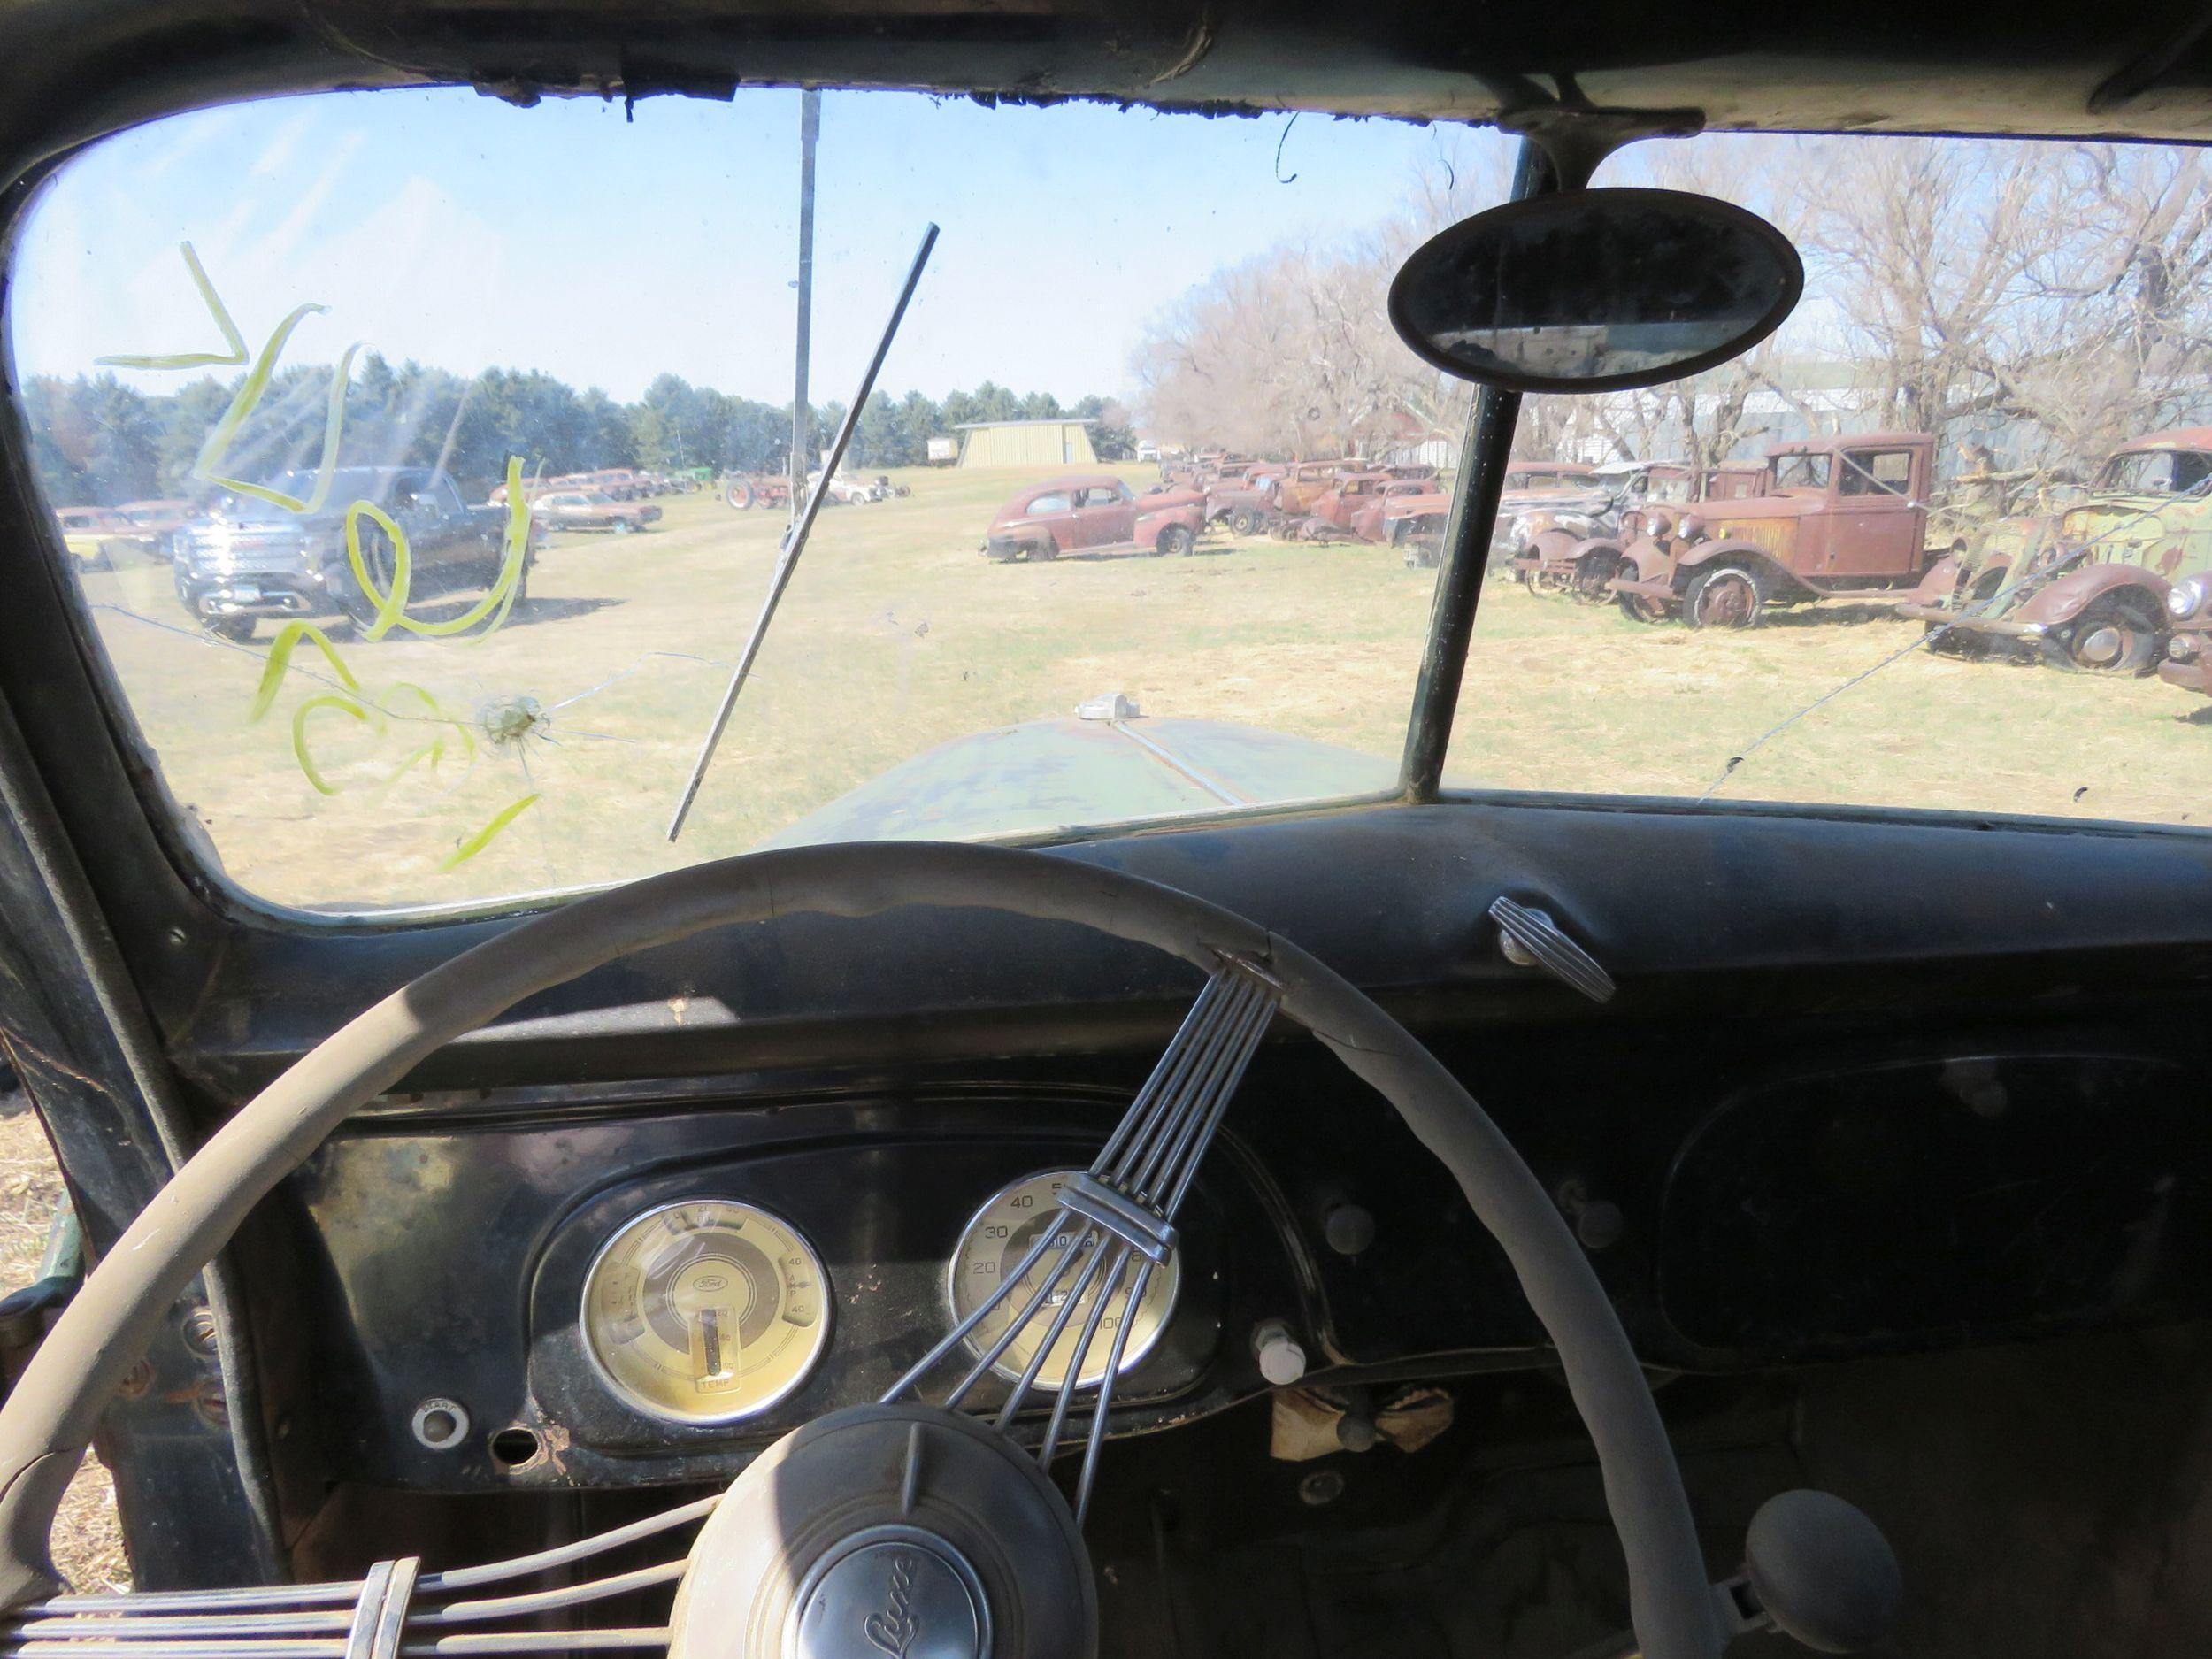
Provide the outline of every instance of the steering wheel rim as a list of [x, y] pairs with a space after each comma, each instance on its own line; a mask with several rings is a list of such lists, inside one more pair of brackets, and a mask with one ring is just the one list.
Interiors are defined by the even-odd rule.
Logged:
[[857, 918], [913, 906], [988, 910], [1078, 925], [1211, 969], [1224, 955], [1259, 962], [1282, 989], [1281, 1008], [1386, 1098], [1457, 1182], [1469, 1204], [1507, 1254], [1526, 1299], [1554, 1341], [1571, 1394], [1596, 1447], [1607, 1501], [1628, 1563], [1632, 1624], [1649, 1659], [1710, 1659], [1723, 1640], [1681, 1478], [1643, 1374], [1611, 1305], [1557, 1210], [1509, 1141], [1446, 1068], [1371, 1000], [1302, 949], [1223, 908], [1122, 872], [1039, 852], [930, 843], [863, 843], [773, 851], [701, 864], [578, 900], [526, 921], [420, 976], [334, 1032], [233, 1116], [135, 1218], [63, 1313], [0, 1411], [0, 1607], [13, 1607], [55, 1587], [48, 1540], [56, 1510], [101, 1412], [173, 1302], [260, 1201], [342, 1121], [447, 1043], [478, 1029], [522, 1001], [609, 962], [714, 927], [808, 912]]

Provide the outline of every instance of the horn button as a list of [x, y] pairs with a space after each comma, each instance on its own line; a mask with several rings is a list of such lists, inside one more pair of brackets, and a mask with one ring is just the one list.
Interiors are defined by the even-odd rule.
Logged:
[[933, 1406], [866, 1405], [822, 1417], [771, 1447], [733, 1484], [697, 1537], [672, 1614], [671, 1659], [1089, 1659], [1097, 1650], [1097, 1602], [1087, 1554], [1066, 1502], [1028, 1452], [972, 1418]]

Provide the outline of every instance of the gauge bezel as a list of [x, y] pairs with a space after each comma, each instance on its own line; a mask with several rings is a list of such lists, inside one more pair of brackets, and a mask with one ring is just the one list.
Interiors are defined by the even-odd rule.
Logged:
[[[959, 1231], [944, 1264], [942, 1291], [946, 1313], [952, 1327], [956, 1329], [963, 1318], [956, 1289], [967, 1241], [995, 1206], [1018, 1188], [1040, 1179], [1069, 1177], [1084, 1172], [1081, 1169], [1050, 1164], [1003, 1182], [972, 1212]], [[1184, 1263], [1179, 1242], [1171, 1256], [1176, 1276], [1160, 1319], [1148, 1337], [1132, 1336], [1115, 1377], [1125, 1381], [1166, 1336], [1181, 1301]], [[1073, 1377], [1056, 1386], [1040, 1380], [1033, 1386], [1047, 1394], [1057, 1394], [1064, 1386], [1079, 1391], [1098, 1386], [1102, 1379], [1086, 1381], [1081, 1365], [1076, 1365]], [[990, 1364], [991, 1374], [1008, 1384], [1020, 1381], [1024, 1368], [1007, 1364], [1002, 1358]], [[972, 1358], [979, 1359], [989, 1342], [978, 1342], [973, 1333], [961, 1340]]]
[[[698, 1194], [655, 1205], [629, 1216], [612, 1229], [595, 1250], [581, 1279], [576, 1326], [580, 1346], [590, 1368], [610, 1395], [627, 1409], [652, 1421], [682, 1428], [709, 1428], [743, 1422], [773, 1409], [802, 1387], [813, 1375], [827, 1348], [834, 1317], [834, 1302], [819, 1251], [805, 1233], [782, 1215], [752, 1201], [722, 1194]], [[598, 1272], [615, 1245], [634, 1229], [666, 1212], [703, 1204], [728, 1207], [750, 1212], [785, 1230], [804, 1253], [820, 1286], [822, 1309], [811, 1348], [789, 1379], [772, 1394], [734, 1410], [712, 1414], [678, 1414], [650, 1402], [614, 1375], [598, 1351], [591, 1322], [591, 1302]]]

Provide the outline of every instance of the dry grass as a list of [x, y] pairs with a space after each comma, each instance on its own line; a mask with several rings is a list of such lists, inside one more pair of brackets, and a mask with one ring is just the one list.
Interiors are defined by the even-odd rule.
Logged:
[[[1082, 698], [1120, 689], [1153, 714], [1244, 722], [1396, 757], [1432, 588], [1386, 549], [1218, 540], [1188, 561], [1129, 557], [994, 566], [977, 549], [994, 508], [1027, 473], [914, 472], [910, 498], [826, 512], [680, 848], [660, 833], [772, 565], [780, 521], [702, 495], [671, 501], [664, 525], [646, 535], [559, 535], [541, 561], [529, 605], [492, 637], [357, 642], [334, 630], [347, 663], [389, 718], [374, 728], [311, 703], [330, 667], [304, 651], [268, 718], [245, 721], [268, 647], [227, 648], [191, 632], [159, 567], [140, 565], [85, 579], [99, 626], [171, 783], [242, 885], [284, 902], [449, 902], [625, 878], [750, 847], [892, 765], [955, 735], [1067, 712]], [[1692, 634], [1493, 585], [1486, 595], [1452, 761], [1454, 780], [1516, 787], [1699, 795], [1744, 755], [1726, 795], [2201, 822], [2212, 765], [2199, 702], [2153, 680], [2117, 681], [1909, 654], [1753, 752], [1757, 734], [1919, 637], [1876, 605], [1781, 615], [1747, 634]], [[532, 696], [552, 718], [518, 744], [480, 746], [472, 762], [409, 687], [466, 722], [501, 698]], [[541, 798], [479, 857], [443, 872], [441, 860], [504, 805], [534, 791]], [[319, 794], [296, 762], [294, 714], [334, 794]], [[447, 752], [434, 771], [421, 751], [442, 735]]]
[[[64, 1194], [59, 1172], [42, 1127], [20, 1094], [0, 1094], [0, 1294], [35, 1282], [49, 1224]], [[111, 1480], [96, 1458], [88, 1457], [69, 1488], [57, 1521], [53, 1540], [55, 1563], [73, 1586], [86, 1593], [130, 1587], [130, 1569], [124, 1550]]]

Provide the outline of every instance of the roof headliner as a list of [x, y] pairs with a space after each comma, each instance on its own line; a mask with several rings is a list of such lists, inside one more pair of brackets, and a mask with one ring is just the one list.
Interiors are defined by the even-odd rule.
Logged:
[[1991, 0], [1864, 0], [1827, 14], [1747, 0], [1661, 9], [1615, 0], [1573, 7], [1504, 0], [1479, 11], [1417, 0], [1381, 0], [1353, 9], [1336, 0], [13, 0], [0, 11], [0, 148], [12, 174], [85, 137], [177, 108], [270, 92], [434, 82], [472, 84], [518, 100], [563, 93], [633, 97], [679, 92], [721, 97], [747, 82], [896, 87], [1025, 99], [1095, 97], [1240, 113], [1295, 109], [1485, 122], [1554, 105], [1561, 87], [1607, 110], [1665, 111], [1725, 128], [1979, 132], [2212, 140], [2212, 15], [2200, 0], [2162, 0], [2121, 8]]

